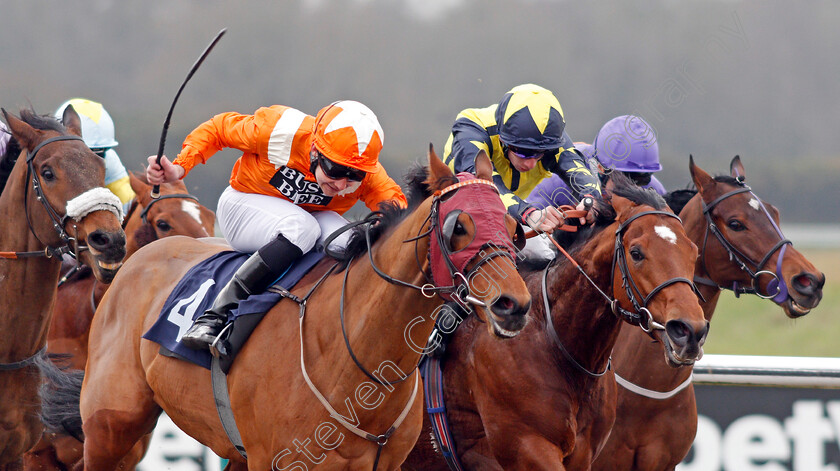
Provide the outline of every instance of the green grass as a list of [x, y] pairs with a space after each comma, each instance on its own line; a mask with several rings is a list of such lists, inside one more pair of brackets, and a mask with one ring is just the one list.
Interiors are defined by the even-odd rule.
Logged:
[[799, 249], [819, 269], [827, 275], [822, 302], [806, 316], [795, 320], [786, 317], [780, 307], [771, 301], [759, 299], [755, 296], [742, 296], [736, 299], [730, 290], [722, 294], [712, 321], [708, 338], [704, 348], [705, 353], [723, 354], [795, 356], [840, 357], [840, 249]]

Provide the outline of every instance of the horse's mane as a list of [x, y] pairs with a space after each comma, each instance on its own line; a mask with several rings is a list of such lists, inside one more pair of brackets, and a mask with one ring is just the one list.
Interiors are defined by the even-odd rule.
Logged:
[[[58, 132], [63, 135], [67, 134], [66, 128], [54, 118], [48, 115], [38, 115], [32, 109], [20, 109], [20, 119], [36, 129], [43, 130], [53, 130]], [[22, 150], [18, 141], [12, 136], [7, 145], [6, 151], [4, 155], [0, 155], [0, 194], [6, 184], [14, 166]]]
[[441, 182], [429, 182], [428, 168], [416, 161], [409, 169], [403, 177], [405, 183], [404, 190], [407, 200], [407, 207], [403, 208], [391, 201], [380, 203], [378, 212], [381, 218], [368, 229], [367, 223], [354, 228], [347, 246], [343, 253], [343, 260], [346, 262], [367, 252], [368, 231], [372, 246], [386, 232], [396, 225], [412, 212], [426, 199], [432, 194], [430, 188], [432, 184], [437, 184]]
[[[674, 190], [665, 194], [663, 197], [668, 205], [675, 214], [679, 214], [684, 208], [690, 199], [696, 195], [698, 191], [691, 183], [687, 188]], [[730, 175], [718, 175], [713, 178], [716, 182], [736, 186], [740, 185], [740, 182]]]

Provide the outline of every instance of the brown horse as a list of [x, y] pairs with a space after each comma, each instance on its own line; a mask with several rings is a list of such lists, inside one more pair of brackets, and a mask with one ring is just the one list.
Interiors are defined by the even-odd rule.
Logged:
[[[405, 211], [385, 204], [375, 224], [364, 225], [346, 252], [352, 259], [343, 273], [335, 273], [333, 259], [324, 259], [294, 289], [308, 295], [304, 304], [283, 300], [273, 307], [252, 334], [227, 375], [231, 406], [247, 456], [247, 469], [260, 470], [317, 463], [320, 469], [398, 469], [416, 440], [422, 424], [422, 400], [415, 400], [420, 378], [415, 369], [433, 325], [431, 318], [442, 303], [434, 293], [451, 293], [457, 286], [469, 291], [466, 296], [493, 335], [511, 336], [524, 327], [531, 296], [510, 259], [511, 250], [488, 242], [503, 237], [508, 242], [519, 226], [507, 214], [490, 179], [493, 167], [484, 153], [477, 160], [478, 178], [461, 183], [431, 150], [427, 185], [438, 194]], [[156, 320], [167, 296], [189, 268], [226, 247], [174, 236], [147, 245], [127, 261], [99, 306], [91, 330], [89, 358], [81, 393], [85, 470], [113, 470], [138, 438], [149, 432], [163, 409], [181, 429], [212, 449], [218, 455], [235, 461], [233, 469], [246, 469], [246, 462], [223, 431], [211, 389], [211, 373], [193, 364], [159, 354], [159, 345], [140, 338]], [[456, 264], [452, 262], [462, 249], [475, 250], [477, 255]], [[454, 208], [481, 205], [481, 212]], [[426, 280], [434, 272], [438, 287]], [[445, 278], [439, 278], [443, 261]]]
[[51, 314], [55, 299], [62, 254], [73, 253], [92, 268], [97, 280], [107, 283], [113, 278], [125, 254], [125, 235], [120, 225], [121, 207], [119, 200], [104, 187], [104, 162], [86, 146], [80, 137], [80, 119], [72, 107], [68, 107], [64, 117], [66, 128], [50, 117], [36, 115], [32, 110], [21, 110], [20, 119], [2, 110], [13, 137], [23, 151], [11, 170], [0, 197], [0, 290], [0, 413], [0, 470], [20, 469], [22, 454], [40, 438], [43, 428], [38, 418], [39, 405], [36, 399], [40, 380], [33, 367], [47, 362], [44, 351]]
[[[143, 246], [155, 240], [169, 236], [180, 235], [196, 238], [213, 236], [215, 216], [213, 211], [198, 203], [197, 199], [189, 194], [182, 180], [161, 185], [159, 199], [150, 198], [152, 187], [142, 178], [131, 173], [129, 177], [132, 188], [137, 195], [131, 204], [123, 226], [126, 234], [126, 259]], [[69, 367], [83, 371], [87, 358], [88, 335], [95, 309], [109, 285], [97, 282], [86, 267], [59, 285], [56, 303], [48, 334], [48, 353], [70, 355]], [[46, 433], [38, 443], [24, 455], [24, 470], [47, 470], [72, 469], [71, 464], [82, 460], [82, 444], [74, 437], [58, 433]]]
[[[574, 264], [561, 255], [543, 271], [523, 274], [532, 296], [542, 300], [531, 307], [529, 324], [517, 338], [501, 344], [491, 344], [472, 319], [455, 332], [443, 363], [443, 392], [454, 448], [464, 470], [538, 470], [589, 469], [593, 454], [584, 450], [597, 450], [606, 440], [614, 413], [615, 389], [603, 391], [598, 387], [608, 367], [610, 354], [624, 320], [640, 325], [674, 366], [690, 364], [699, 356], [708, 329], [690, 279], [697, 256], [697, 248], [687, 237], [681, 224], [659, 196], [635, 187], [628, 179], [616, 176], [614, 189], [595, 205], [599, 214], [597, 224], [570, 249]], [[421, 437], [404, 467], [417, 470], [446, 470], [427, 419]]]
[[[766, 298], [773, 298], [790, 318], [802, 317], [819, 304], [825, 277], [804, 256], [792, 247], [779, 230], [779, 214], [776, 208], [758, 198], [743, 182], [745, 171], [737, 155], [730, 164], [731, 177], [723, 176], [713, 178], [690, 160], [689, 169], [697, 191], [680, 212], [687, 234], [702, 249], [695, 268], [695, 278], [705, 299], [701, 304], [707, 320], [711, 320], [722, 289], [734, 289], [740, 293], [754, 293]], [[693, 387], [691, 383], [692, 367], [673, 369], [662, 363], [661, 351], [650, 344], [649, 339], [630, 329], [623, 329], [613, 352], [613, 367], [619, 383], [627, 385], [618, 389], [617, 418], [607, 444], [595, 462], [594, 470], [672, 470], [687, 454], [695, 437], [697, 426], [697, 412]]]

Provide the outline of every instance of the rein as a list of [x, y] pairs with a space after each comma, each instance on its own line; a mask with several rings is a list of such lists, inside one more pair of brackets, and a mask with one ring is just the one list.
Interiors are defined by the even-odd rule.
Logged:
[[[731, 288], [719, 285], [712, 280], [699, 277], [695, 277], [695, 281], [702, 284], [716, 287], [720, 289], [731, 289], [738, 296], [742, 294], [754, 294], [763, 299], [771, 299], [778, 303], [784, 301], [788, 295], [788, 289], [781, 272], [782, 264], [787, 245], [792, 245], [791, 241], [785, 238], [777, 224], [773, 220], [765, 206], [740, 177], [735, 180], [742, 187], [720, 196], [707, 205], [701, 198], [702, 210], [707, 223], [707, 227], [704, 236], [702, 254], [702, 261], [704, 270], [709, 273], [706, 265], [705, 250], [710, 232], [715, 236], [727, 252], [731, 261], [737, 264], [741, 270], [747, 273], [752, 280], [752, 287], [740, 287], [737, 281], [733, 283]], [[781, 239], [764, 256], [761, 261], [757, 263], [737, 249], [723, 234], [712, 219], [711, 212], [719, 203], [728, 198], [741, 193], [750, 193], [756, 200]], [[760, 293], [757, 285], [759, 277], [763, 275], [768, 275], [774, 278], [768, 283], [768, 289], [775, 292], [771, 294], [764, 294]], [[776, 251], [780, 251], [775, 272], [762, 269]], [[747, 263], [755, 265], [755, 271], [750, 268]]]
[[16, 362], [6, 363], [0, 363], [0, 372], [7, 371], [11, 371], [21, 369], [32, 365], [36, 361], [39, 356], [45, 356], [47, 348], [45, 345], [34, 354], [22, 360]]

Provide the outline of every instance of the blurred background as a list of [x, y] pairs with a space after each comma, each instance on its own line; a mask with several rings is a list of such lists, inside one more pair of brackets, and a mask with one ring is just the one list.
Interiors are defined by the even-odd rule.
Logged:
[[[733, 328], [714, 322], [707, 351], [794, 354], [837, 356], [836, 341], [813, 336], [815, 330], [835, 337], [840, 327], [829, 300], [840, 298], [830, 271], [840, 265], [840, 228], [838, 133], [840, 99], [840, 3], [827, 0], [800, 2], [769, 0], [660, 0], [579, 2], [555, 0], [153, 0], [142, 1], [92, 0], [77, 2], [0, 0], [0, 105], [11, 112], [30, 106], [40, 113], [51, 113], [66, 99], [79, 96], [102, 102], [116, 122], [117, 150], [128, 170], [141, 171], [148, 155], [156, 154], [165, 115], [190, 67], [220, 29], [229, 30], [185, 88], [174, 111], [164, 151], [174, 158], [190, 129], [224, 110], [251, 113], [262, 105], [285, 104], [310, 114], [338, 99], [356, 99], [375, 110], [386, 133], [382, 162], [397, 181], [411, 162], [423, 158], [430, 141], [441, 151], [457, 112], [467, 107], [482, 107], [498, 102], [505, 92], [519, 83], [534, 82], [554, 91], [564, 108], [568, 132], [574, 140], [591, 142], [602, 124], [614, 116], [632, 113], [644, 117], [657, 131], [663, 168], [660, 178], [670, 190], [688, 186], [688, 155], [711, 174], [727, 173], [731, 157], [740, 155], [755, 193], [781, 209], [784, 232], [830, 277], [823, 305], [795, 324], [769, 302], [732, 304], [739, 316], [725, 316], [726, 298], [716, 318], [746, 319]], [[225, 150], [185, 178], [189, 190], [213, 210], [238, 154]], [[743, 334], [757, 324], [774, 325], [779, 341], [744, 341]], [[732, 344], [715, 346], [729, 334]], [[791, 344], [784, 343], [794, 335], [805, 337]]]

